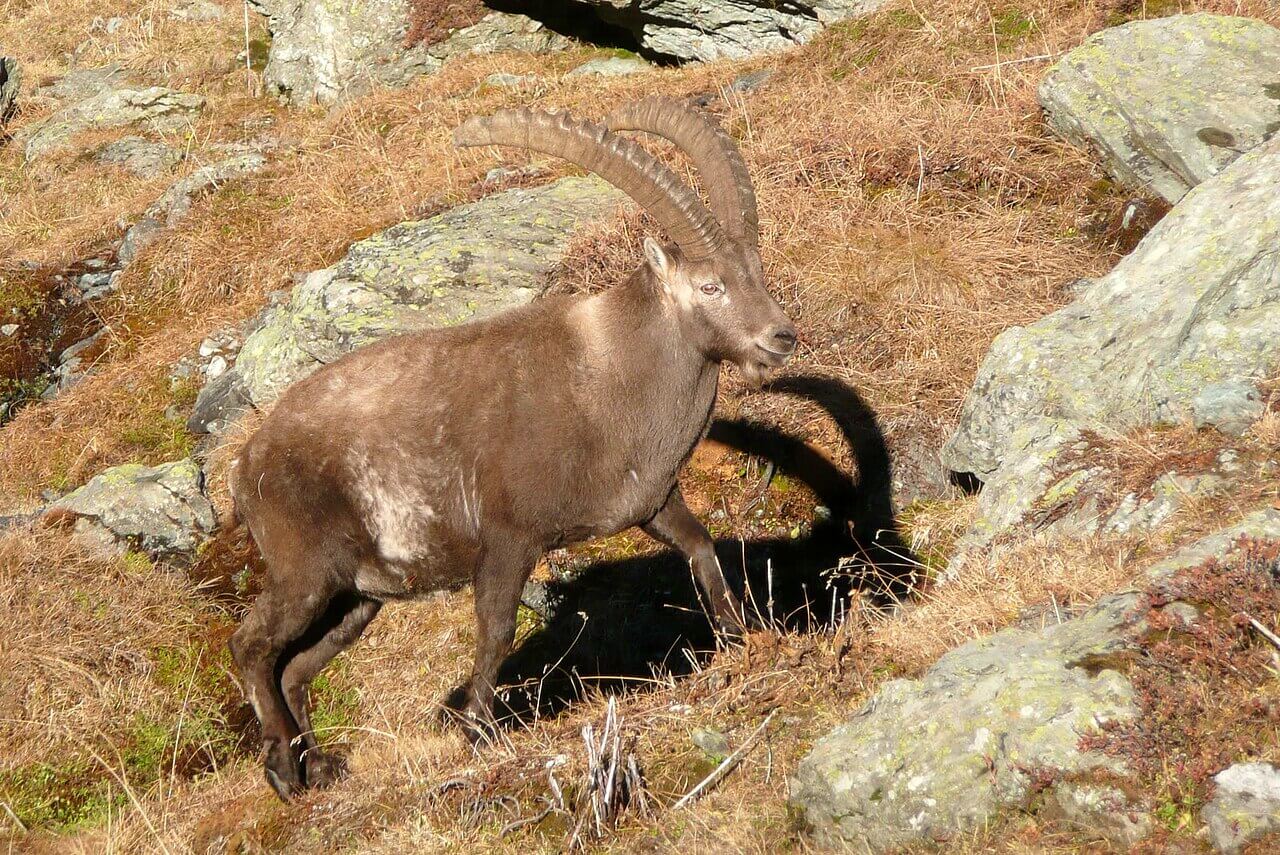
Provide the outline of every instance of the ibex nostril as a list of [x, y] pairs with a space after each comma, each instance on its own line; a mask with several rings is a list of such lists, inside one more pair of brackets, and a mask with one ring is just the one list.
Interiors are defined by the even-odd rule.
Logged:
[[773, 336], [773, 341], [777, 345], [779, 350], [789, 353], [795, 350], [797, 343], [797, 334], [793, 327], [783, 327], [774, 331]]

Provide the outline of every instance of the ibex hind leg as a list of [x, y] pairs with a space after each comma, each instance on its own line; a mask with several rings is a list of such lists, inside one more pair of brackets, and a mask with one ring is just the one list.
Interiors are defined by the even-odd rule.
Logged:
[[333, 598], [328, 608], [295, 645], [298, 650], [286, 652], [287, 661], [281, 675], [281, 688], [288, 707], [300, 731], [304, 780], [305, 787], [325, 787], [341, 777], [345, 770], [345, 764], [341, 758], [321, 750], [309, 719], [308, 694], [310, 683], [333, 658], [356, 641], [381, 609], [381, 603], [354, 593], [343, 593]]
[[301, 596], [268, 576], [267, 585], [230, 641], [230, 649], [242, 676], [246, 694], [261, 724], [267, 780], [282, 799], [287, 800], [301, 792], [305, 786], [299, 741], [300, 729], [283, 695], [279, 677], [284, 665], [282, 658], [288, 647], [304, 634], [329, 606], [334, 590], [312, 588]]

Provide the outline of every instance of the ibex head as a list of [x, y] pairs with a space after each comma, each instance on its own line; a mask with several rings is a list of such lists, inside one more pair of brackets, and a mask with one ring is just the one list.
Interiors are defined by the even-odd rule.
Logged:
[[[651, 98], [619, 108], [600, 125], [528, 109], [510, 110], [468, 120], [456, 129], [453, 140], [459, 146], [504, 145], [523, 147], [560, 157], [595, 172], [627, 193], [661, 225], [675, 245], [665, 246], [647, 237], [644, 258], [684, 337], [710, 360], [736, 363], [747, 382], [757, 386], [771, 370], [784, 364], [796, 348], [796, 329], [766, 288], [759, 251], [756, 201], [746, 166], [735, 143], [711, 117], [681, 102], [663, 98]], [[633, 142], [612, 131], [637, 130], [662, 136], [683, 149], [695, 165], [707, 189], [711, 209], [669, 169]]]

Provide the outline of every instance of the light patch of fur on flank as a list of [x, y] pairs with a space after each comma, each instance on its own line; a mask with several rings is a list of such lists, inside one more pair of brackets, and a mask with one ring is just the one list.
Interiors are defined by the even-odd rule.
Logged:
[[363, 449], [352, 449], [348, 462], [353, 476], [354, 495], [382, 559], [394, 563], [405, 563], [419, 560], [427, 554], [430, 545], [428, 521], [436, 515], [416, 483], [398, 475], [385, 461], [378, 468]]

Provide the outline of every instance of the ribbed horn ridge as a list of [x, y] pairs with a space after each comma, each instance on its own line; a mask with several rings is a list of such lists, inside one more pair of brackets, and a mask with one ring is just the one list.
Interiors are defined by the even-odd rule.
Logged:
[[664, 137], [686, 152], [699, 172], [708, 194], [712, 211], [728, 234], [736, 239], [749, 241], [753, 247], [759, 244], [759, 226], [757, 204], [749, 172], [737, 145], [713, 117], [687, 103], [664, 97], [650, 97], [624, 106], [611, 113], [604, 121], [610, 131], [636, 130]]
[[693, 191], [670, 170], [632, 141], [616, 136], [600, 125], [576, 120], [566, 114], [554, 114], [522, 108], [501, 111], [487, 117], [473, 117], [456, 128], [453, 135], [454, 144], [460, 147], [498, 145], [526, 148], [564, 159], [596, 173], [625, 192], [653, 216], [689, 260], [703, 260], [714, 254], [723, 244], [724, 234], [716, 220]]

